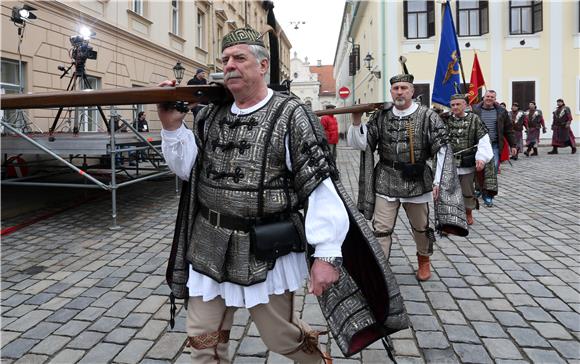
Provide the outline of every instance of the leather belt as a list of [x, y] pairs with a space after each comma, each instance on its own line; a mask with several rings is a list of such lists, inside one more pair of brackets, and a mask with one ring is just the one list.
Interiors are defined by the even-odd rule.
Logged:
[[[410, 163], [400, 162], [388, 160], [385, 160], [381, 159], [380, 162], [382, 164], [395, 169], [396, 170], [402, 170], [404, 165], [413, 165]], [[414, 163], [417, 164], [425, 164], [424, 162], [420, 162], [418, 163]]]
[[282, 213], [262, 218], [244, 218], [220, 213], [207, 207], [202, 204], [199, 204], [199, 212], [212, 226], [233, 230], [248, 232], [256, 225], [260, 223], [267, 223], [287, 220], [290, 218], [290, 214], [286, 213]]
[[255, 225], [257, 220], [238, 217], [230, 215], [226, 215], [218, 212], [200, 204], [199, 211], [202, 216], [213, 226], [220, 227], [231, 230], [245, 231], [246, 232], [250, 231], [251, 227]]

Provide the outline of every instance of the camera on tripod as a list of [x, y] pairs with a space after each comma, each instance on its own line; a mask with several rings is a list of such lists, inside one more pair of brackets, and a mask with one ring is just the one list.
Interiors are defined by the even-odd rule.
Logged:
[[95, 61], [97, 57], [97, 52], [93, 50], [93, 49], [88, 43], [88, 39], [87, 39], [80, 35], [70, 36], [70, 42], [73, 47], [71, 54], [73, 60], [77, 61], [90, 59]]

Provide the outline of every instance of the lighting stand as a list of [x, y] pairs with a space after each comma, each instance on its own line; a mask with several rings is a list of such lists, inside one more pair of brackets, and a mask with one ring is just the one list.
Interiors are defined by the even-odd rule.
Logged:
[[[5, 120], [6, 122], [24, 133], [28, 133], [32, 132], [31, 126], [36, 128], [39, 132], [43, 132], [29, 117], [22, 109], [17, 109], [10, 117]], [[23, 75], [22, 58], [21, 49], [21, 45], [23, 40], [26, 22], [22, 22], [22, 24], [13, 23], [17, 26], [18, 32], [18, 50], [19, 60], [18, 64], [19, 86], [19, 93], [24, 94]]]

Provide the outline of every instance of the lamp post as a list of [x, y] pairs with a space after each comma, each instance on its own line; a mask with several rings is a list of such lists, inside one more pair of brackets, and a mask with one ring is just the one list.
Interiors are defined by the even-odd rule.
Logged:
[[372, 63], [374, 59], [374, 58], [369, 51], [363, 60], [365, 63], [366, 67], [370, 72], [372, 75], [379, 79], [381, 78], [381, 71], [380, 71], [373, 69], [373, 67]]
[[182, 80], [184, 75], [185, 69], [181, 64], [179, 60], [178, 60], [176, 64], [173, 68], [174, 75], [178, 85], [180, 84]]
[[372, 62], [374, 59], [370, 53], [371, 52], [368, 52], [364, 59], [365, 64], [367, 69], [370, 71], [372, 68]]

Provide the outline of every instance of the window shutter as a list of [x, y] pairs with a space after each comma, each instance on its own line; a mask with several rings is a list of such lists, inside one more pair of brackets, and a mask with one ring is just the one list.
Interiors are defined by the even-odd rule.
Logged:
[[435, 35], [435, 18], [434, 1], [427, 1], [427, 8], [428, 28], [428, 37], [431, 37]]
[[349, 58], [349, 76], [354, 76], [356, 73], [355, 62], [355, 58], [353, 53], [350, 53]]
[[404, 22], [404, 34], [405, 38], [408, 38], [408, 1], [406, 0], [404, 1], [403, 2], [403, 8], [404, 14], [403, 18]]
[[539, 32], [543, 30], [543, 15], [542, 2], [541, 0], [539, 1], [535, 1], [532, 5], [532, 21], [533, 27], [532, 32], [535, 33]]
[[521, 110], [527, 110], [529, 102], [535, 100], [535, 81], [516, 81], [512, 83], [512, 102], [518, 102]]
[[360, 45], [358, 44], [354, 44], [353, 47], [352, 53], [354, 57], [354, 64], [355, 74], [356, 72], [356, 71], [360, 70]]
[[457, 0], [455, 9], [456, 9], [455, 19], [456, 25], [455, 23], [456, 30], [457, 37], [462, 36], [462, 34], [460, 30], [460, 25], [459, 12], [461, 4], [461, 0]]
[[479, 3], [479, 7], [480, 29], [480, 35], [487, 34], [489, 33], [489, 1], [480, 1]]

